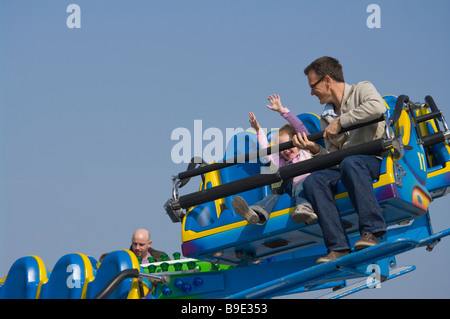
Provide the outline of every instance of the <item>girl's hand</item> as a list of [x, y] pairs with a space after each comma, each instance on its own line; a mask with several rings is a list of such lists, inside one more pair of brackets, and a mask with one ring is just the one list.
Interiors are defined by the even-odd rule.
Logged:
[[270, 109], [274, 111], [276, 111], [280, 113], [284, 110], [284, 108], [281, 103], [280, 96], [276, 94], [274, 94], [270, 96], [269, 95], [268, 99], [271, 104], [271, 106], [267, 105], [266, 106]]
[[256, 117], [254, 113], [252, 112], [249, 113], [250, 118], [249, 122], [250, 122], [252, 128], [256, 130], [257, 133], [261, 128], [261, 127], [259, 123], [256, 119]]

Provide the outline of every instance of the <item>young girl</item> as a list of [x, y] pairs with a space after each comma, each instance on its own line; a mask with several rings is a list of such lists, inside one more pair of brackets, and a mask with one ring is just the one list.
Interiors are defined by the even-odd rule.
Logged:
[[[235, 212], [245, 219], [251, 224], [264, 224], [280, 198], [281, 194], [270, 194], [250, 207], [242, 197], [237, 196], [232, 200], [232, 205]], [[317, 220], [317, 216], [313, 211], [311, 204], [304, 198], [302, 182], [310, 174], [305, 174], [293, 178], [290, 195], [294, 200], [296, 207], [290, 216], [294, 222], [300, 223], [311, 224]], [[282, 106], [279, 95], [272, 95], [267, 99], [271, 102], [272, 106], [266, 105], [269, 109], [279, 112], [289, 123], [280, 128], [277, 135], [279, 144], [292, 140], [293, 136], [299, 133], [310, 134], [301, 121], [286, 108]], [[307, 151], [295, 147], [281, 151], [279, 154], [272, 154], [267, 156], [277, 168], [311, 158], [311, 154]], [[250, 123], [257, 133], [257, 139], [261, 150], [270, 146], [267, 139], [253, 112], [250, 112]]]

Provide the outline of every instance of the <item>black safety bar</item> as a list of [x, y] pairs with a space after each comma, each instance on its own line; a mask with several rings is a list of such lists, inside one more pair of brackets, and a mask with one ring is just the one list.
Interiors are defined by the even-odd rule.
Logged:
[[322, 156], [281, 167], [276, 173], [254, 175], [249, 177], [227, 183], [199, 191], [179, 197], [176, 209], [185, 209], [214, 200], [243, 192], [282, 181], [294, 177], [339, 164], [345, 158], [352, 155], [364, 154], [367, 155], [379, 155], [389, 149], [392, 145], [391, 141], [387, 141], [383, 139], [379, 139], [365, 143], [338, 151], [326, 154]]
[[401, 95], [397, 98], [393, 113], [388, 120], [388, 125], [390, 125], [392, 127], [399, 119], [401, 115], [401, 113], [403, 109], [403, 105], [409, 102], [409, 97], [405, 95]]
[[[270, 146], [267, 148], [258, 150], [254, 152], [228, 159], [224, 162], [213, 163], [208, 165], [186, 170], [186, 171], [180, 173], [176, 176], [174, 176], [174, 179], [186, 180], [186, 179], [220, 169], [228, 167], [234, 165], [247, 162], [263, 156], [269, 155], [275, 152], [280, 152], [287, 149], [294, 147], [293, 141], [289, 141], [278, 145]], [[347, 128], [343, 128], [339, 133], [343, 133], [348, 131], [357, 129], [362, 127], [383, 121], [385, 118], [384, 114], [383, 116], [365, 123], [355, 125]], [[309, 134], [307, 139], [314, 142], [323, 138], [324, 131]], [[185, 183], [179, 186], [181, 188]]]
[[428, 96], [424, 97], [426, 102], [430, 108], [431, 112], [427, 114], [422, 115], [415, 118], [416, 123], [419, 123], [427, 121], [433, 119], [438, 118], [438, 119], [442, 118], [442, 112], [439, 110], [432, 97], [428, 95]]
[[436, 112], [440, 112], [436, 104], [435, 103], [434, 99], [429, 95], [428, 94], [425, 98], [425, 102], [429, 105], [431, 110], [433, 113]]
[[[419, 138], [420, 143], [425, 147], [431, 146], [439, 143], [446, 142], [450, 139], [450, 131], [442, 113], [438, 108], [433, 98], [429, 94], [425, 98], [425, 102], [429, 107], [431, 111], [430, 113], [415, 117], [414, 113], [411, 109], [410, 111], [416, 133]], [[419, 128], [418, 129], [418, 124], [429, 120], [435, 120], [436, 125], [438, 129], [438, 132], [430, 134], [423, 136]], [[438, 122], [436, 120], [440, 121], [443, 125], [444, 130], [442, 131], [439, 126]], [[411, 105], [414, 106], [414, 104]]]
[[[224, 162], [213, 163], [203, 166], [194, 169], [191, 164], [186, 171], [180, 173], [172, 178], [175, 180], [179, 179], [183, 181], [178, 187], [181, 188], [189, 178], [227, 167], [241, 163], [244, 163], [266, 155], [270, 155], [274, 152], [279, 152], [294, 147], [292, 140], [284, 143], [279, 144], [247, 154], [228, 159]], [[405, 95], [400, 95], [397, 99], [393, 114], [391, 116], [387, 121], [389, 126], [393, 126], [397, 122], [401, 115], [404, 104], [409, 102], [409, 97]], [[341, 129], [340, 133], [342, 133], [353, 130], [385, 120], [385, 116], [383, 114], [381, 117], [367, 122]], [[317, 141], [323, 138], [324, 131], [309, 134], [307, 138], [311, 141]], [[430, 95], [425, 98], [425, 99], [430, 101], [429, 104], [434, 106], [435, 109], [437, 109]]]

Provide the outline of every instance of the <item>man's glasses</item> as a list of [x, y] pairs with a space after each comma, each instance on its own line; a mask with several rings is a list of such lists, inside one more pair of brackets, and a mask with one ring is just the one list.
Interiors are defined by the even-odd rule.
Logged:
[[326, 76], [327, 75], [325, 75], [323, 76], [316, 82], [312, 85], [310, 87], [312, 91]]

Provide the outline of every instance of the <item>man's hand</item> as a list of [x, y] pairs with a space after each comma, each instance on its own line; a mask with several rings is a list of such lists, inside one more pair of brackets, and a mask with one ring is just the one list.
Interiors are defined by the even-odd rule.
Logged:
[[339, 117], [332, 121], [324, 131], [323, 138], [329, 140], [335, 138], [339, 133], [342, 128], [342, 127], [339, 121]]

